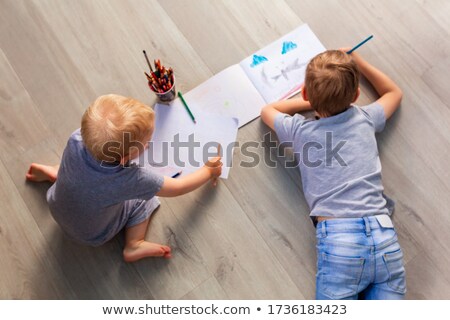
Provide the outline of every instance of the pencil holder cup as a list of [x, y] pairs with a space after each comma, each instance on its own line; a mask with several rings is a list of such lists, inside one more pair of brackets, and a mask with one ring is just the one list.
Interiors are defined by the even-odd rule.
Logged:
[[168, 103], [175, 99], [176, 95], [175, 81], [175, 77], [173, 75], [173, 82], [171, 87], [166, 91], [162, 93], [156, 92], [153, 90], [151, 91], [154, 91], [159, 101], [163, 103]]

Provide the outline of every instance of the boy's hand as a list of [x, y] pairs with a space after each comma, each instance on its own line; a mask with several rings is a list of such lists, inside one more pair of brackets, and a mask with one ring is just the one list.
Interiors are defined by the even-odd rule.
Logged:
[[[362, 60], [360, 55], [355, 51], [353, 51], [353, 52], [349, 54], [358, 65], [359, 65], [360, 61]], [[341, 47], [343, 48], [339, 48], [338, 50], [343, 52], [346, 53], [352, 49], [351, 47]]]
[[[394, 81], [381, 71], [362, 58], [360, 54], [354, 51], [350, 54], [358, 67], [361, 73], [372, 85], [380, 97], [376, 100], [383, 108], [386, 120], [392, 115], [400, 105], [403, 95], [402, 91]], [[350, 50], [349, 48], [338, 49], [346, 52]]]
[[220, 176], [222, 172], [222, 168], [223, 164], [221, 161], [221, 156], [211, 158], [205, 165], [205, 168], [207, 168], [210, 174], [210, 177], [213, 181], [213, 186], [217, 186], [217, 180]]

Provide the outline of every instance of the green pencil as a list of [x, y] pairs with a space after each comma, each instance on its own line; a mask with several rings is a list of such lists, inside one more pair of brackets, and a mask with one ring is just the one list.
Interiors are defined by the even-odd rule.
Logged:
[[194, 123], [196, 123], [196, 121], [194, 116], [188, 106], [182, 95], [183, 94], [179, 91], [178, 90], [178, 95], [181, 100], [187, 111]]

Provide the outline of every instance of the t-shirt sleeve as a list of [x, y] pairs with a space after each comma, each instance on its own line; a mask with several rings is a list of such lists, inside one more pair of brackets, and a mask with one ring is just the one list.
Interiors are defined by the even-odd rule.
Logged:
[[280, 142], [281, 143], [289, 142], [293, 142], [295, 134], [297, 133], [301, 125], [305, 119], [305, 117], [299, 114], [292, 116], [282, 113], [281, 113], [276, 116], [274, 123], [274, 128]]
[[160, 190], [164, 182], [164, 177], [161, 175], [156, 173], [145, 167], [138, 167], [133, 169], [136, 170], [133, 181], [130, 185], [130, 198], [148, 200], [155, 196]]
[[377, 102], [373, 103], [362, 107], [361, 108], [365, 113], [366, 115], [373, 124], [375, 129], [375, 132], [380, 132], [384, 129], [386, 121], [386, 118], [383, 107]]

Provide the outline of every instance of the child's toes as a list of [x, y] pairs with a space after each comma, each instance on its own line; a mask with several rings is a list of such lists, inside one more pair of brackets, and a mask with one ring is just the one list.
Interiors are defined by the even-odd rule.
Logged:
[[161, 248], [163, 252], [163, 257], [166, 258], [170, 258], [171, 256], [171, 248], [167, 246], [161, 246]]

